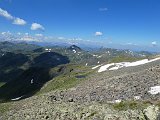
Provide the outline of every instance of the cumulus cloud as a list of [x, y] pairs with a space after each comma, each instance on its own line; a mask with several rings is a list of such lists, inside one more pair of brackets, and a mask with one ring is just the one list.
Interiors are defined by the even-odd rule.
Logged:
[[24, 36], [20, 38], [20, 40], [25, 41], [35, 41], [39, 42], [40, 40], [35, 38], [31, 36]]
[[5, 32], [1, 32], [2, 35], [5, 35], [7, 33]]
[[99, 11], [108, 11], [108, 8], [99, 8]]
[[31, 28], [31, 30], [44, 30], [44, 27], [41, 25], [37, 23], [32, 23]]
[[20, 25], [25, 25], [26, 23], [26, 21], [22, 19], [18, 18], [15, 18], [13, 22], [13, 24]]
[[21, 35], [21, 33], [19, 32], [17, 32], [17, 35]]
[[102, 36], [104, 34], [101, 32], [95, 32], [95, 36]]
[[30, 35], [28, 34], [30, 33], [25, 33], [26, 36]]
[[[5, 18], [13, 22], [12, 23], [12, 24], [19, 25], [25, 25], [28, 23], [26, 21], [18, 17], [13, 16], [5, 10], [4, 11], [1, 7], [0, 10], [0, 16]], [[32, 23], [31, 28], [31, 30], [44, 30], [44, 27], [41, 25], [37, 23]]]
[[62, 37], [58, 37], [59, 40], [64, 40], [66, 38]]
[[43, 35], [41, 34], [35, 34], [36, 37], [43, 37]]
[[151, 44], [154, 46], [158, 45], [157, 44], [156, 40], [155, 42], [154, 40]]
[[5, 32], [1, 32], [2, 35], [9, 35], [13, 34], [9, 31]]
[[11, 20], [15, 18], [5, 10], [4, 10], [0, 8], [0, 16], [7, 18], [5, 19], [10, 19]]
[[[131, 43], [132, 42], [124, 44], [124, 45], [133, 45], [133, 46], [137, 46], [137, 44], [134, 43]], [[122, 44], [123, 45], [123, 44]]]
[[14, 21], [12, 23], [16, 25], [25, 25], [26, 23], [26, 21], [17, 17], [12, 16], [12, 15], [5, 10], [4, 10], [0, 8], [0, 16], [1, 16], [9, 20], [10, 20]]

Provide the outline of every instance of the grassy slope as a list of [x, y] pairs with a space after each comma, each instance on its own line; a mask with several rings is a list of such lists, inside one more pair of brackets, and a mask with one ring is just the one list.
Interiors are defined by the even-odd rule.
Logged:
[[0, 82], [0, 87], [4, 85], [5, 83], [4, 82]]
[[12, 103], [8, 102], [9, 103], [0, 103], [0, 116], [11, 109], [12, 107]]
[[123, 62], [131, 62], [141, 60], [141, 59], [145, 59], [145, 57], [143, 58], [139, 58], [126, 56], [117, 56], [115, 57], [110, 60], [110, 63], [114, 63]]
[[[37, 94], [45, 93], [48, 92], [56, 90], [60, 90], [67, 89], [71, 88], [77, 85], [83, 81], [86, 80], [88, 75], [92, 73], [93, 73], [93, 69], [92, 71], [89, 67], [84, 66], [72, 65], [67, 65], [67, 69], [64, 73], [57, 77], [53, 79], [44, 85], [44, 87], [42, 87], [42, 88]], [[76, 76], [86, 76], [83, 78], [76, 78]], [[70, 70], [73, 69], [73, 71], [72, 72], [68, 72], [68, 70]]]

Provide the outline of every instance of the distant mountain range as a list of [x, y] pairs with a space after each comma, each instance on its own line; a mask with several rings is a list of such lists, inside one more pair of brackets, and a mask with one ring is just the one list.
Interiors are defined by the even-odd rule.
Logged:
[[22, 34], [16, 34], [8, 32], [3, 32], [1, 33], [0, 34], [0, 40], [1, 42], [6, 41], [17, 43], [21, 43], [22, 42], [32, 44], [38, 45], [43, 47], [48, 46], [54, 46], [69, 47], [71, 45], [76, 45], [80, 47], [85, 50], [89, 50], [90, 51], [99, 49], [102, 45], [103, 46], [107, 48], [122, 49], [129, 49], [135, 51], [143, 51], [158, 52], [160, 51], [160, 47], [158, 45], [154, 45], [154, 46], [150, 44], [146, 45], [138, 45], [130, 43], [126, 44], [110, 43], [103, 43], [99, 41], [89, 40], [73, 39], [69, 39], [61, 38], [61, 39], [57, 37], [49, 37], [43, 36], [29, 35], [28, 33]]

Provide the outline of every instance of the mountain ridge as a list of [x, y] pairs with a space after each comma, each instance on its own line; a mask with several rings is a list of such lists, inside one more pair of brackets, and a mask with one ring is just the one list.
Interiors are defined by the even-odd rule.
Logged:
[[[64, 47], [54, 46], [48, 46], [44, 47], [20, 43], [12, 44], [5, 42], [4, 44], [6, 48], [1, 50], [0, 55], [0, 65], [2, 69], [0, 71], [0, 107], [0, 118], [3, 119], [44, 119], [73, 119], [109, 119], [108, 116], [113, 119], [120, 119], [124, 118], [132, 120], [135, 117], [143, 118], [145, 120], [145, 116], [149, 117], [149, 115], [144, 111], [152, 109], [156, 115], [151, 116], [158, 119], [159, 100], [160, 96], [158, 91], [160, 86], [159, 82], [160, 78], [159, 74], [160, 70], [160, 60], [156, 59], [159, 55], [146, 52], [135, 52], [128, 50], [122, 50], [106, 48], [94, 51], [86, 51], [77, 46]], [[116, 70], [107, 70], [102, 72], [98, 72], [99, 67], [110, 64], [114, 64], [109, 68], [115, 67], [115, 65], [126, 62], [129, 63], [133, 63], [137, 61], [145, 61], [144, 60], [153, 61], [135, 66], [121, 67]], [[26, 49], [22, 51], [20, 47], [26, 45]], [[5, 48], [2, 46], [0, 42], [0, 48]], [[98, 65], [96, 69], [91, 69]]]

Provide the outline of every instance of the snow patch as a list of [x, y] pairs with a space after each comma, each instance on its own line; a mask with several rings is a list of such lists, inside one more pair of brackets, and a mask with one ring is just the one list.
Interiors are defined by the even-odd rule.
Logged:
[[123, 100], [120, 99], [118, 99], [113, 102], [115, 103], [119, 103]]
[[18, 97], [10, 100], [15, 101], [20, 100], [23, 96]]
[[75, 54], [77, 51], [73, 49], [74, 50], [72, 50]]
[[49, 52], [51, 52], [52, 49], [48, 48], [50, 49], [46, 48], [45, 50]]
[[98, 65], [94, 67], [91, 68], [94, 69], [95, 69], [101, 66], [102, 65]]
[[100, 70], [99, 68], [98, 72], [102, 72], [105, 71], [111, 66], [115, 65], [115, 63], [110, 63], [112, 64], [108, 64], [100, 67]]
[[33, 84], [34, 82], [32, 78], [30, 83]]
[[120, 67], [116, 66], [109, 69], [110, 70], [115, 70], [120, 69], [118, 68]]
[[160, 60], [160, 56], [159, 58], [156, 58], [151, 60], [145, 59], [134, 62], [127, 62], [113, 63], [108, 64], [100, 67], [100, 70], [99, 68], [98, 72], [102, 72], [108, 70], [118, 70], [120, 68], [124, 67], [128, 67], [137, 66], [145, 64], [159, 60]]
[[151, 91], [148, 91], [150, 94], [155, 95], [159, 93], [160, 93], [160, 86], [153, 86], [155, 87], [151, 87], [150, 90]]
[[147, 59], [143, 59], [145, 60], [142, 60], [134, 62], [126, 62], [125, 66], [124, 67], [136, 66], [141, 65], [148, 63], [149, 63], [149, 60]]
[[110, 54], [110, 51], [105, 52], [109, 54]]
[[99, 56], [96, 58], [101, 58], [102, 56], [103, 55]]
[[150, 62], [154, 62], [155, 61], [160, 60], [160, 56], [159, 58], [157, 58], [150, 60]]
[[137, 100], [141, 99], [141, 96], [134, 96], [134, 99]]
[[98, 57], [98, 55], [93, 54], [94, 57]]

